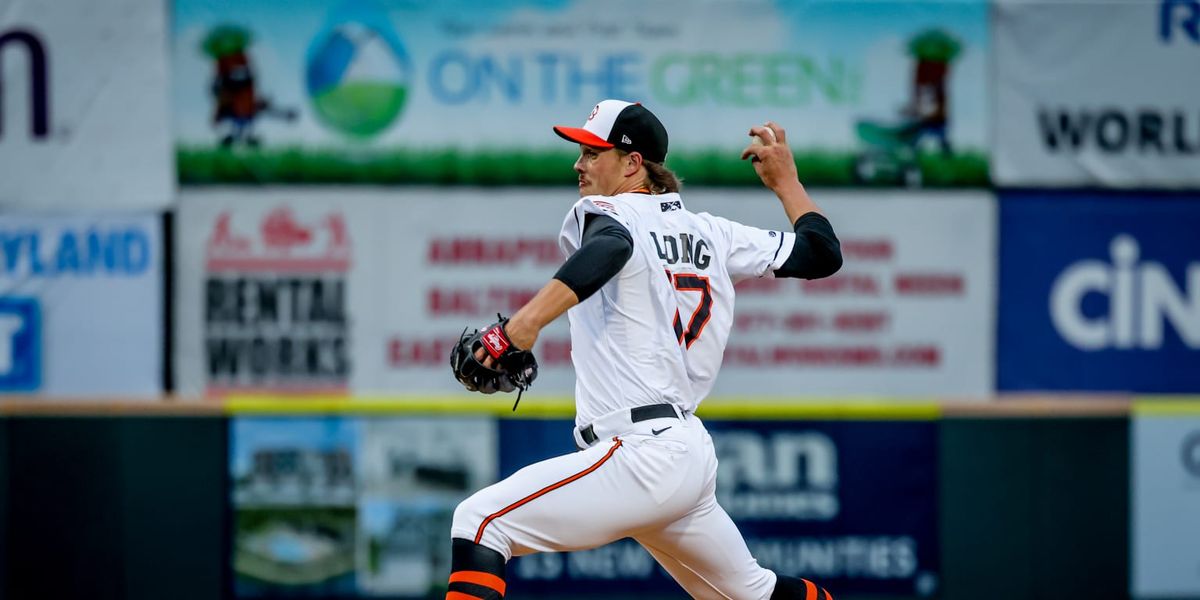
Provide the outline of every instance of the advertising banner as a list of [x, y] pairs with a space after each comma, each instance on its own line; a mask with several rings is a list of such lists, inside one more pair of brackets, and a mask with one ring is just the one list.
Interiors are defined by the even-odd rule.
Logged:
[[494, 417], [405, 417], [366, 420], [363, 441], [362, 494], [360, 500], [360, 536], [358, 545], [359, 591], [372, 596], [428, 598], [434, 592], [445, 588], [450, 570], [450, 532], [454, 510], [464, 498], [497, 480], [497, 427]]
[[[950, 395], [983, 398], [993, 391], [994, 255], [995, 207], [990, 195], [979, 193], [937, 194], [814, 192], [841, 239], [845, 263], [839, 274], [827, 280], [759, 279], [739, 285], [733, 330], [713, 395], [795, 396], [799, 394]], [[387, 238], [387, 272], [371, 278], [389, 291], [376, 296], [389, 299], [363, 336], [379, 339], [366, 345], [375, 355], [362, 357], [357, 366], [355, 390], [458, 390], [447, 371], [448, 349], [464, 325], [481, 326], [495, 319], [495, 313], [512, 314], [538, 291], [562, 263], [554, 242], [573, 195], [572, 191], [447, 191], [393, 203], [395, 227]], [[686, 206], [768, 229], [790, 228], [780, 204], [770, 192], [698, 190], [684, 193]], [[573, 393], [574, 379], [565, 318], [543, 330], [535, 350], [542, 369], [531, 393]]]
[[349, 182], [570, 183], [572, 174], [547, 168], [575, 150], [551, 133], [552, 124], [581, 125], [596, 102], [607, 97], [641, 102], [661, 117], [672, 137], [669, 164], [696, 183], [754, 183], [753, 174], [737, 167], [749, 127], [770, 118], [789, 128], [803, 178], [813, 184], [987, 185], [988, 110], [985, 83], [989, 49], [988, 4], [981, 0], [886, 4], [871, 2], [707, 2], [703, 11], [682, 0], [649, 3], [623, 0], [598, 11], [589, 1], [475, 0], [447, 3], [388, 0], [327, 0], [301, 3], [265, 0], [216, 5], [203, 0], [179, 0], [172, 10], [172, 99], [181, 182]]
[[[448, 373], [449, 348], [465, 327], [481, 327], [522, 307], [553, 275], [562, 261], [556, 240], [563, 218], [578, 195], [571, 189], [409, 188], [385, 191], [329, 189], [291, 189], [187, 191], [182, 196], [179, 242], [177, 369], [181, 391], [188, 393], [246, 391], [352, 392], [357, 394], [460, 393], [462, 388]], [[836, 277], [817, 281], [758, 279], [739, 286], [734, 328], [713, 394], [793, 397], [800, 394], [985, 397], [993, 391], [994, 200], [985, 193], [814, 192], [841, 238], [845, 265]], [[790, 228], [779, 202], [767, 191], [699, 190], [684, 196], [688, 206], [768, 229]], [[566, 318], [545, 327], [534, 350], [542, 368], [531, 394], [572, 394], [575, 386]]]
[[1180, 598], [1200, 596], [1200, 405], [1193, 403], [1175, 407], [1157, 401], [1155, 411], [1143, 411], [1136, 408], [1132, 426], [1131, 489], [1132, 531], [1131, 585], [1133, 598]]
[[333, 195], [300, 197], [288, 191], [257, 191], [228, 193], [194, 192], [184, 196], [178, 216], [177, 359], [180, 391], [188, 394], [266, 391], [346, 392], [354, 366], [350, 274], [372, 251], [372, 212], [367, 202], [342, 205]]
[[363, 419], [326, 417], [318, 418], [239, 418], [231, 420], [230, 459], [234, 509], [233, 560], [236, 596], [246, 598], [279, 597], [345, 597], [427, 598], [444, 594], [450, 567], [450, 529], [454, 508], [471, 493], [497, 480], [497, 424], [491, 417], [406, 417]]
[[1200, 280], [1200, 248], [1195, 239], [1200, 226], [1200, 198], [1155, 197], [1136, 193], [1115, 195], [1024, 193], [1001, 195], [1000, 288], [998, 342], [998, 388], [1005, 391], [1026, 390], [1132, 391], [1150, 393], [1200, 392]]
[[352, 594], [357, 590], [355, 562], [359, 516], [358, 508], [362, 426], [359, 420], [336, 417], [315, 418], [239, 418], [230, 420], [230, 469], [234, 523], [232, 559], [236, 596], [252, 598], [271, 597], [281, 586], [300, 596], [331, 596]]
[[0, 208], [34, 210], [57, 209], [149, 209], [165, 207], [172, 202], [176, 177], [170, 145], [167, 74], [167, 2], [160, 0], [112, 0], [102, 4], [86, 0], [9, 0], [0, 12], [0, 197]]
[[[873, 421], [805, 422], [707, 421], [721, 463], [717, 481], [718, 501], [736, 522], [757, 562], [778, 573], [815, 580], [838, 596], [860, 594], [935, 595], [939, 586], [937, 436], [934, 422], [881, 422]], [[577, 590], [582, 597], [617, 597], [632, 593], [679, 594], [679, 587], [634, 540], [625, 540], [584, 552], [530, 555], [516, 559], [509, 565], [510, 593], [531, 596], [562, 594], [563, 589]], [[569, 451], [571, 423], [558, 421], [502, 420], [500, 470], [506, 476], [527, 464]]]
[[1105, 3], [1102, 9], [1092, 2], [1030, 2], [1023, 0], [1002, 0], [996, 3], [994, 21], [996, 82], [994, 179], [1003, 186], [1196, 187], [1200, 182], [1200, 85], [1192, 75], [1200, 48], [1200, 4], [1193, 0], [1163, 0]]
[[0, 216], [0, 358], [0, 393], [34, 393], [48, 396], [87, 397], [158, 398], [163, 387], [163, 254], [160, 216], [153, 214], [126, 216], [22, 216], [9, 214]]

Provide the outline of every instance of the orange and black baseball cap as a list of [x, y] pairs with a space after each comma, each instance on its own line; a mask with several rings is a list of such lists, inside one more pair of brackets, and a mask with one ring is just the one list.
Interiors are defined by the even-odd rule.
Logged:
[[647, 162], [664, 163], [668, 147], [668, 136], [665, 128], [656, 116], [640, 104], [611, 99], [606, 99], [597, 104], [582, 127], [554, 126], [554, 130], [560, 137], [573, 142], [601, 149], [617, 148], [630, 152], [639, 152]]

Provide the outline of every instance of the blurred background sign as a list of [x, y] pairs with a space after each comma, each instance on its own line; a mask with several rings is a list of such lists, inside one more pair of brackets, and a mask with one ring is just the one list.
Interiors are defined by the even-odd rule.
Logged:
[[1131, 428], [1131, 508], [1132, 516], [1131, 549], [1132, 593], [1137, 598], [1176, 598], [1200, 596], [1200, 403], [1166, 403], [1161, 402], [1143, 402], [1136, 406]]
[[0, 215], [0, 364], [0, 392], [89, 397], [131, 397], [156, 401], [164, 391], [162, 381], [164, 324], [162, 310], [164, 262], [161, 221], [157, 215], [101, 216], [28, 216]]
[[451, 555], [447, 537], [455, 507], [472, 492], [497, 480], [497, 424], [492, 417], [419, 417], [364, 419], [335, 417], [238, 418], [231, 421], [229, 459], [234, 514], [233, 565], [237, 597], [352, 597], [356, 595], [413, 598], [426, 598], [444, 588]]
[[1161, 188], [1196, 187], [1200, 182], [1200, 83], [1193, 75], [1200, 56], [1200, 5], [1191, 0], [1163, 0], [1098, 4], [1087, 2], [1030, 2], [1023, 0], [999, 0], [995, 9], [995, 54], [996, 132], [993, 175], [999, 184], [1011, 186], [1091, 186]]
[[608, 2], [602, 11], [585, 1], [380, 2], [353, 0], [301, 3], [265, 0], [216, 5], [202, 0], [178, 0], [173, 9], [172, 96], [181, 182], [481, 182], [571, 183], [571, 173], [556, 169], [557, 160], [575, 151], [550, 132], [551, 124], [582, 125], [593, 102], [609, 97], [641, 101], [664, 121], [672, 138], [669, 164], [696, 183], [757, 183], [738, 160], [749, 126], [771, 118], [787, 125], [803, 179], [810, 184], [987, 185], [987, 105], [985, 84], [989, 47], [987, 3], [980, 1], [898, 3], [786, 2], [710, 2], [700, 11], [687, 2]]
[[1000, 283], [998, 345], [998, 386], [1000, 390], [1129, 391], [1148, 393], [1194, 393], [1200, 389], [1200, 257], [1196, 234], [1200, 229], [1200, 198], [1164, 199], [1137, 193], [1109, 194], [1032, 192], [1001, 195]]
[[[716, 498], [737, 524], [757, 562], [780, 574], [810, 578], [848, 595], [888, 594], [907, 597], [929, 597], [939, 590], [937, 427], [932, 421], [752, 421], [705, 419], [720, 460]], [[539, 554], [516, 558], [509, 567], [510, 591], [531, 597], [564, 597], [563, 589], [577, 590], [579, 597], [616, 597], [631, 591], [674, 598], [679, 587], [636, 541], [625, 539], [610, 545], [581, 552]], [[500, 474], [506, 475], [530, 463], [562, 453], [570, 423], [550, 420], [508, 420], [501, 422]]]
[[0, 11], [0, 209], [37, 210], [167, 208], [173, 201], [175, 185], [167, 87], [168, 76], [166, 3], [156, 0], [115, 0], [101, 4], [85, 0], [57, 0], [53, 2], [7, 0]]
[[[454, 394], [461, 388], [447, 373], [448, 348], [463, 326], [484, 327], [499, 312], [510, 316], [534, 295], [562, 263], [556, 236], [576, 194], [542, 189], [414, 188], [384, 191], [356, 188], [272, 188], [253, 190], [189, 190], [183, 194], [178, 234], [179, 257], [177, 362], [180, 388], [188, 393], [279, 391], [366, 394]], [[837, 223], [848, 265], [834, 278], [816, 281], [765, 278], [744, 282], [738, 289], [738, 314], [714, 394], [788, 397], [798, 393], [891, 396], [952, 395], [983, 400], [993, 390], [995, 202], [990, 194], [975, 192], [869, 194], [849, 191], [822, 194], [831, 219]], [[766, 229], [787, 229], [787, 217], [769, 191], [694, 190], [686, 195], [691, 210], [706, 210]], [[544, 329], [535, 348], [542, 369], [532, 394], [571, 395], [575, 387], [567, 324], [564, 318]]]

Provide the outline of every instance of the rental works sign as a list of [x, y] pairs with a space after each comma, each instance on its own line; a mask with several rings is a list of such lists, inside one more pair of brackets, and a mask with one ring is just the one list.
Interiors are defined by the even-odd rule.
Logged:
[[999, 1], [994, 29], [997, 73], [996, 137], [993, 174], [999, 184], [1019, 186], [1100, 185], [1126, 187], [1196, 187], [1200, 180], [1200, 82], [1192, 75], [1200, 58], [1200, 3], [1193, 0], [1165, 0], [1105, 3], [1102, 10], [1095, 3]]

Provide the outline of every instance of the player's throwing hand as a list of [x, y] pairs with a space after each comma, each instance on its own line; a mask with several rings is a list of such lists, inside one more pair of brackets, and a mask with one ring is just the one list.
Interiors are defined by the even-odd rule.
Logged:
[[785, 129], [769, 120], [764, 125], [752, 127], [747, 134], [754, 139], [743, 151], [741, 156], [743, 160], [750, 158], [757, 174], [767, 187], [778, 192], [781, 187], [796, 183], [798, 178], [793, 155], [787, 143]]

